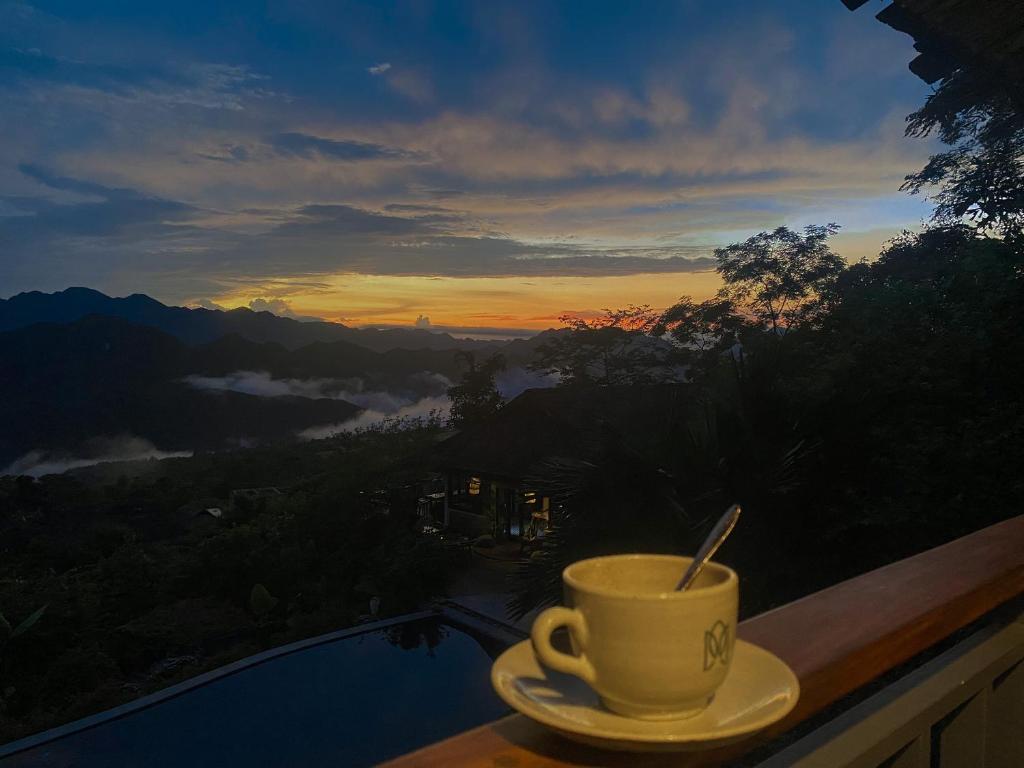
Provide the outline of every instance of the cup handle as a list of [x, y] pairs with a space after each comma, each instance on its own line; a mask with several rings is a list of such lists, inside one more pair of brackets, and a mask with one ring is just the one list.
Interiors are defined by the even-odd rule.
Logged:
[[[576, 676], [593, 685], [596, 678], [594, 668], [586, 657], [585, 652], [589, 634], [584, 618], [578, 611], [564, 607], [556, 606], [545, 610], [536, 617], [531, 630], [531, 639], [535, 653], [544, 665], [554, 670]], [[552, 632], [562, 626], [568, 627], [581, 651], [578, 657], [556, 650], [552, 645], [550, 640]]]

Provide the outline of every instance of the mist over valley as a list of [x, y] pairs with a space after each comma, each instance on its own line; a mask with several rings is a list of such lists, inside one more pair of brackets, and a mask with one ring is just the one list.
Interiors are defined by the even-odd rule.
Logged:
[[103, 462], [188, 455], [195, 451], [220, 450], [267, 441], [316, 439], [374, 425], [388, 419], [447, 418], [447, 392], [466, 364], [456, 353], [505, 354], [510, 362], [495, 380], [504, 398], [513, 398], [527, 388], [555, 385], [557, 378], [525, 368], [535, 346], [530, 340], [485, 343], [421, 329], [358, 330], [332, 323], [298, 321], [264, 312], [168, 307], [140, 294], [120, 300], [86, 289], [71, 289], [55, 294], [24, 294], [0, 302], [0, 359], [20, 361], [0, 371], [0, 415], [8, 427], [0, 436], [0, 474], [43, 474]]

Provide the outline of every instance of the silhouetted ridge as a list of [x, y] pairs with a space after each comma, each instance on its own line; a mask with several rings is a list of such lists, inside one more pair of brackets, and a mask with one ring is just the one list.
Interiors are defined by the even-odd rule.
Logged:
[[490, 343], [454, 338], [448, 334], [434, 333], [421, 329], [353, 329], [342, 324], [322, 321], [302, 322], [263, 311], [256, 312], [246, 308], [215, 310], [167, 306], [143, 293], [120, 298], [110, 297], [98, 291], [82, 287], [73, 287], [49, 294], [36, 291], [18, 294], [6, 300], [0, 299], [0, 332], [13, 330], [40, 322], [69, 323], [90, 315], [105, 315], [158, 329], [190, 345], [205, 344], [234, 333], [253, 342], [272, 342], [292, 350], [316, 342], [346, 341], [377, 352], [395, 349], [447, 349], [487, 347]]
[[[231, 391], [213, 391], [196, 388], [182, 379], [196, 373], [224, 374], [235, 364], [258, 370], [274, 367], [287, 369], [288, 350], [276, 344], [257, 344], [233, 335], [206, 347], [190, 347], [167, 333], [117, 318], [90, 315], [71, 323], [40, 323], [0, 334], [0, 360], [18, 360], [17, 365], [0, 366], [0, 468], [33, 449], [69, 450], [81, 442], [100, 436], [130, 435], [143, 438], [168, 451], [226, 447], [241, 440], [265, 440], [291, 437], [304, 428], [342, 422], [358, 414], [362, 409], [342, 399], [295, 397], [263, 397]], [[204, 361], [219, 360], [219, 367], [202, 372]]]

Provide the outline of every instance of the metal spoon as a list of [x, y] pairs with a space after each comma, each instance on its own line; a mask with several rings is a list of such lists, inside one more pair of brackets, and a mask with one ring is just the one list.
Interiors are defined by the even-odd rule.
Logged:
[[688, 589], [710, 559], [734, 528], [740, 515], [741, 509], [738, 504], [733, 504], [726, 511], [708, 535], [676, 587], [676, 591], [684, 591]]

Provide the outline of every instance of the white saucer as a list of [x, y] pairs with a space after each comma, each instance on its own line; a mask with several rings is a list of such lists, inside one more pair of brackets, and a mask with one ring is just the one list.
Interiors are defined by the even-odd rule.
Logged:
[[525, 640], [508, 649], [494, 662], [491, 675], [492, 683], [499, 696], [517, 711], [573, 740], [608, 749], [628, 751], [692, 751], [710, 749], [740, 740], [780, 720], [792, 710], [799, 698], [799, 683], [791, 669], [775, 655], [752, 644], [737, 639], [730, 673], [705, 711], [688, 719], [665, 721], [647, 721], [630, 718], [610, 712], [600, 704], [597, 694], [581, 679], [543, 668], [534, 655], [530, 640]]

